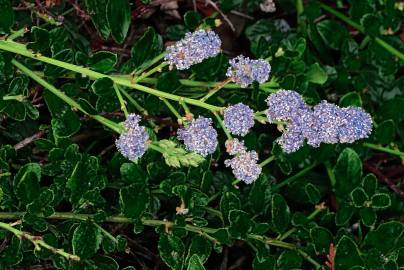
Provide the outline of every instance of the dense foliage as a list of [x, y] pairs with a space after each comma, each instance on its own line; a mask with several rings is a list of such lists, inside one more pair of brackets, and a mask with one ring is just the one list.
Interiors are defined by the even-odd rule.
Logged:
[[[404, 167], [404, 36], [404, 2], [389, 0], [306, 1], [234, 0], [205, 1], [111, 0], [70, 0], [22, 1], [0, 0], [0, 269], [192, 269], [326, 269], [337, 270], [360, 269], [404, 269], [403, 181]], [[317, 144], [307, 134], [295, 148], [285, 142], [291, 128], [289, 116], [294, 108], [290, 102], [285, 118], [270, 117], [285, 109], [278, 99], [267, 97], [279, 93], [295, 93], [310, 112], [294, 111], [308, 133], [306, 117], [318, 103], [346, 113], [344, 126], [337, 131], [351, 136], [329, 139], [333, 121], [324, 118], [315, 135], [325, 132]], [[282, 88], [297, 92], [279, 92]]]

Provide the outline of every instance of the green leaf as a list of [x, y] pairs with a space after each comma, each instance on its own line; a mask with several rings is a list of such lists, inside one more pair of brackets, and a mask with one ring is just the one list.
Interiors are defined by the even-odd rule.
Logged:
[[142, 67], [142, 64], [146, 64], [150, 60], [157, 56], [161, 51], [163, 47], [163, 44], [161, 36], [157, 34], [153, 28], [149, 27], [147, 30], [139, 40], [137, 40], [131, 50], [131, 54], [133, 63], [136, 68]]
[[44, 52], [49, 49], [50, 45], [50, 41], [49, 32], [45, 29], [35, 26], [34, 25], [31, 29], [31, 33], [33, 34], [34, 38], [35, 41], [27, 44], [27, 48], [32, 50], [35, 52]]
[[335, 221], [337, 226], [341, 226], [347, 224], [348, 222], [351, 218], [353, 214], [354, 210], [354, 208], [346, 204], [342, 204], [340, 207], [339, 209], [338, 207], [337, 213], [335, 217]]
[[359, 213], [363, 224], [368, 227], [371, 227], [375, 224], [376, 220], [377, 217], [375, 212], [372, 208], [366, 207], [360, 209]]
[[315, 64], [310, 65], [307, 71], [306, 72], [306, 80], [315, 84], [323, 85], [327, 80], [328, 78], [328, 76], [326, 72], [318, 63], [313, 63]]
[[13, 25], [14, 23], [15, 15], [12, 6], [12, 2], [9, 0], [0, 0], [0, 33], [9, 33], [10, 29]]
[[335, 270], [346, 270], [352, 268], [350, 267], [359, 266], [363, 266], [363, 262], [360, 256], [360, 253], [356, 244], [352, 239], [346, 236], [343, 236], [339, 241], [336, 247], [335, 260], [334, 259], [335, 266]]
[[98, 51], [91, 56], [87, 64], [91, 67], [90, 68], [98, 72], [107, 72], [111, 71], [117, 62], [117, 55], [114, 53], [107, 51]]
[[107, 20], [107, 12], [106, 7], [108, 2], [111, 2], [107, 0], [85, 0], [85, 6], [86, 4], [87, 11], [90, 16], [95, 27], [103, 39], [105, 40], [109, 37], [111, 30]]
[[373, 174], [367, 174], [362, 180], [362, 186], [368, 196], [372, 196], [376, 191], [378, 185], [378, 181], [375, 175]]
[[377, 126], [375, 133], [376, 139], [379, 144], [387, 144], [393, 141], [395, 134], [395, 125], [393, 120], [389, 119], [384, 121]]
[[382, 28], [380, 17], [375, 14], [369, 13], [370, 14], [365, 14], [361, 19], [360, 21], [362, 26], [364, 27], [366, 34], [372, 36], [376, 36], [380, 35]]
[[[62, 50], [57, 52], [53, 54], [52, 58], [56, 60], [58, 60], [69, 63], [72, 63], [74, 58], [74, 54], [72, 49], [64, 49]], [[64, 68], [49, 64], [48, 63], [45, 67], [44, 72], [45, 76], [50, 77], [57, 77], [62, 75], [67, 72]]]
[[341, 107], [355, 106], [358, 107], [362, 107], [362, 100], [360, 95], [356, 92], [350, 92], [341, 97], [339, 104]]
[[385, 193], [376, 193], [378, 194], [374, 194], [371, 198], [371, 207], [377, 209], [384, 209], [390, 206], [391, 204], [391, 200], [389, 194]]
[[316, 204], [320, 201], [321, 197], [321, 196], [320, 192], [316, 186], [311, 183], [307, 183], [305, 187], [305, 192], [309, 199], [309, 200], [312, 204]]
[[274, 257], [272, 256], [266, 256], [263, 261], [259, 261], [257, 257], [254, 258], [252, 268], [253, 266], [253, 270], [275, 270], [276, 265], [276, 261]]
[[230, 233], [232, 237], [239, 239], [245, 239], [252, 228], [252, 223], [249, 216], [246, 212], [239, 210], [230, 210], [228, 218], [229, 218], [230, 226]]
[[40, 185], [39, 185], [41, 177], [41, 167], [36, 163], [28, 163], [19, 169], [19, 170], [15, 176], [13, 182], [14, 188], [16, 195], [21, 202], [21, 203], [26, 205], [36, 199], [40, 191]]
[[81, 223], [74, 231], [72, 241], [73, 253], [79, 256], [81, 260], [84, 260], [92, 257], [98, 250], [100, 246], [102, 239], [102, 234], [101, 230], [97, 227], [90, 221], [86, 221]]
[[350, 194], [351, 191], [360, 183], [362, 172], [362, 163], [358, 155], [353, 149], [349, 148], [345, 148], [339, 156], [336, 164], [333, 170], [336, 179], [336, 183], [335, 187], [337, 196], [343, 198]]
[[328, 252], [330, 244], [331, 243], [333, 242], [333, 236], [331, 232], [327, 229], [323, 227], [315, 227], [310, 230], [310, 236], [313, 242], [316, 252], [319, 253], [325, 254]]
[[196, 29], [199, 25], [201, 22], [201, 17], [199, 13], [195, 11], [187, 11], [184, 15], [184, 22], [187, 27], [192, 30]]
[[222, 197], [220, 201], [220, 209], [223, 215], [224, 219], [228, 221], [228, 217], [231, 210], [237, 209], [241, 209], [241, 204], [240, 200], [238, 196], [232, 192], [225, 192]]
[[129, 0], [114, 0], [112, 1], [108, 1], [106, 9], [107, 10], [106, 15], [109, 27], [111, 31], [111, 34], [115, 41], [120, 44], [124, 41], [127, 35], [131, 22], [131, 10]]
[[261, 175], [254, 183], [249, 194], [249, 202], [250, 202], [252, 206], [252, 210], [257, 213], [260, 213], [265, 207], [269, 202], [269, 185], [267, 177]]
[[93, 258], [94, 265], [92, 266], [95, 266], [97, 270], [102, 270], [106, 269], [111, 270], [117, 270], [119, 269], [119, 265], [118, 264], [113, 258], [107, 256], [103, 256], [97, 255]]
[[147, 181], [147, 177], [145, 173], [139, 165], [132, 162], [130, 163], [125, 163], [121, 165], [120, 170], [121, 175], [123, 180], [127, 183], [130, 184], [135, 183], [139, 183], [145, 185], [146, 185]]
[[95, 80], [91, 86], [92, 91], [98, 96], [110, 96], [115, 95], [115, 90], [114, 92], [113, 86], [114, 82], [109, 78], [108, 77], [104, 77], [96, 80]]
[[281, 233], [287, 230], [290, 220], [290, 211], [288, 206], [285, 200], [282, 196], [278, 194], [274, 194], [271, 201], [271, 208], [272, 224], [277, 232]]
[[[316, 24], [316, 26], [319, 34], [323, 40], [325, 44], [329, 46], [331, 48], [336, 50], [340, 50], [344, 41], [349, 38], [349, 34], [346, 28], [338, 22], [334, 20], [323, 20]], [[338, 29], [338, 31], [335, 30]]]
[[119, 201], [123, 214], [127, 217], [135, 219], [138, 219], [146, 209], [148, 205], [149, 201], [149, 192], [143, 184], [136, 183], [131, 185], [120, 190], [120, 199]]
[[159, 239], [158, 248], [161, 259], [171, 268], [175, 270], [179, 270], [182, 269], [185, 251], [185, 247], [181, 239], [174, 235], [162, 234]]
[[300, 267], [302, 263], [302, 258], [297, 251], [291, 250], [286, 250], [281, 253], [277, 260], [277, 264], [278, 268], [276, 269], [281, 269], [288, 270], [300, 268]]
[[76, 133], [80, 129], [80, 125], [81, 125], [80, 119], [77, 114], [69, 110], [66, 110], [59, 118], [55, 118], [51, 120], [52, 129], [53, 129], [55, 135], [60, 138], [64, 138], [69, 137]]
[[369, 198], [362, 187], [357, 187], [352, 191], [350, 195], [354, 205], [356, 206], [354, 207], [361, 207], [366, 203]]
[[208, 259], [211, 253], [212, 247], [211, 242], [205, 238], [206, 237], [199, 235], [197, 235], [192, 237], [192, 239], [191, 243], [189, 247], [189, 253], [188, 251], [189, 256], [192, 255], [197, 255], [199, 260], [202, 264], [206, 262]]
[[201, 260], [198, 255], [195, 254], [191, 256], [188, 263], [187, 270], [205, 270], [205, 268], [202, 263]]
[[376, 248], [385, 254], [392, 250], [394, 250], [400, 246], [397, 245], [401, 245], [404, 234], [404, 224], [397, 221], [391, 221], [386, 223], [379, 225], [377, 229], [369, 232], [366, 236], [363, 243], [366, 246]]

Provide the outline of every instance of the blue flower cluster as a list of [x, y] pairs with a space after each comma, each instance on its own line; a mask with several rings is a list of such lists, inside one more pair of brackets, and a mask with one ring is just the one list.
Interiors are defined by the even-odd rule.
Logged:
[[[199, 30], [194, 32], [188, 32], [185, 37], [173, 45], [166, 48], [166, 54], [165, 59], [171, 66], [175, 66], [179, 70], [185, 70], [196, 64], [200, 63], [205, 59], [216, 56], [221, 51], [221, 41], [218, 35], [212, 31]], [[263, 59], [259, 59], [255, 60], [241, 55], [229, 61], [230, 66], [225, 74], [235, 82], [239, 84], [244, 88], [249, 86], [255, 81], [262, 83], [268, 80], [271, 69], [270, 63]]]
[[225, 75], [230, 78], [235, 82], [239, 84], [243, 88], [247, 87], [255, 81], [260, 82], [258, 83], [263, 83], [268, 80], [271, 69], [270, 64], [266, 61], [262, 59], [256, 59], [258, 60], [251, 59], [242, 55], [241, 55], [229, 61], [230, 65]]
[[239, 103], [228, 107], [224, 111], [224, 125], [232, 134], [236, 135], [245, 136], [254, 125], [254, 112], [249, 106]]
[[352, 143], [360, 139], [367, 138], [372, 130], [372, 121], [371, 116], [362, 109], [357, 107], [352, 107], [340, 108], [339, 106], [323, 101], [312, 108], [305, 103], [301, 95], [294, 91], [286, 90], [282, 90], [272, 94], [267, 99], [268, 109], [267, 114], [268, 122], [273, 123], [279, 121], [285, 122], [286, 126], [286, 130], [278, 140], [279, 143], [284, 152], [291, 153], [296, 151], [303, 146], [305, 139], [310, 146], [319, 147], [321, 143], [327, 143], [331, 144], [340, 143]]
[[130, 160], [136, 160], [142, 156], [147, 151], [148, 145], [149, 136], [145, 128], [139, 124], [141, 117], [135, 114], [130, 114], [124, 123], [125, 130], [116, 141], [115, 143], [118, 150], [121, 154]]
[[214, 153], [217, 147], [218, 143], [217, 137], [218, 135], [216, 130], [212, 126], [212, 120], [209, 118], [199, 117], [191, 121], [188, 125], [183, 128], [178, 129], [177, 134], [177, 138], [183, 141], [187, 150], [195, 152], [203, 156]]
[[172, 65], [175, 65], [177, 69], [182, 70], [188, 69], [193, 65], [199, 63], [208, 58], [216, 56], [220, 52], [221, 48], [221, 40], [215, 32], [211, 31], [198, 30], [192, 33], [187, 33], [184, 38], [174, 44], [174, 45], [167, 47], [166, 52], [165, 60]]
[[233, 173], [236, 178], [248, 184], [252, 183], [258, 178], [262, 171], [261, 167], [258, 163], [258, 155], [256, 151], [247, 151], [244, 145], [244, 142], [240, 141], [237, 139], [233, 139], [226, 142], [226, 149], [229, 154], [235, 156], [232, 158], [224, 161], [226, 167], [231, 167]]

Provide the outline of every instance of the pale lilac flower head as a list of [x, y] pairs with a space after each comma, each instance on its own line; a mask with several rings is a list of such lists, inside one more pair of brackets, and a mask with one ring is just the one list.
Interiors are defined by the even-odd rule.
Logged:
[[277, 141], [280, 146], [285, 153], [291, 153], [296, 151], [302, 147], [304, 143], [304, 139], [305, 139], [300, 128], [300, 126], [296, 126], [292, 124], [289, 124], [287, 128], [287, 129]]
[[344, 125], [340, 126], [339, 131], [339, 141], [342, 143], [352, 143], [360, 139], [367, 138], [370, 134], [372, 130], [372, 120], [370, 115], [361, 108], [351, 106], [346, 108], [341, 108], [344, 120]]
[[266, 60], [260, 59], [254, 60], [241, 55], [229, 61], [230, 65], [225, 75], [230, 78], [235, 82], [239, 84], [243, 88], [247, 87], [255, 81], [259, 83], [263, 83], [267, 81], [271, 70], [271, 66]]
[[317, 122], [316, 124], [318, 129], [318, 136], [320, 141], [326, 143], [334, 144], [339, 142], [339, 133], [340, 127], [347, 124], [347, 120], [344, 116], [341, 108], [334, 104], [329, 103], [326, 101], [322, 101], [322, 102], [313, 107], [314, 112], [313, 113], [315, 118]]
[[226, 167], [231, 167], [234, 175], [239, 180], [243, 181], [247, 184], [251, 184], [253, 182], [258, 178], [261, 173], [262, 169], [257, 162], [258, 162], [258, 154], [254, 151], [246, 151], [238, 154], [231, 159], [225, 160]]
[[134, 114], [130, 114], [127, 119], [124, 123], [125, 130], [118, 138], [115, 143], [118, 150], [121, 154], [130, 160], [136, 160], [142, 156], [146, 151], [148, 147], [147, 141], [149, 140], [149, 136], [145, 128], [139, 125], [140, 120], [140, 116]]
[[232, 134], [236, 135], [245, 136], [254, 125], [254, 111], [248, 106], [242, 103], [238, 103], [238, 104], [227, 107], [224, 111], [224, 125]]
[[291, 120], [299, 116], [299, 114], [306, 112], [310, 109], [305, 103], [302, 96], [298, 93], [294, 91], [290, 90], [281, 90], [275, 93], [270, 94], [266, 100], [268, 106], [267, 115], [268, 120], [271, 124], [276, 121], [286, 121]]
[[212, 126], [212, 120], [209, 118], [199, 117], [191, 121], [186, 127], [178, 129], [177, 136], [178, 139], [183, 141], [187, 150], [190, 151], [195, 152], [203, 156], [214, 153], [216, 149], [218, 143], [217, 138], [218, 135], [216, 130]]
[[226, 152], [230, 154], [231, 155], [235, 155], [246, 152], [246, 148], [243, 141], [240, 141], [236, 138], [232, 139], [225, 142]]
[[220, 52], [221, 48], [221, 41], [219, 37], [216, 33], [212, 31], [199, 30], [192, 33], [190, 32], [187, 33], [184, 38], [177, 42], [173, 45], [166, 48], [167, 55], [166, 53], [165, 59], [170, 65], [174, 65], [179, 70], [184, 70], [189, 68], [193, 65], [200, 63], [204, 60], [208, 58], [216, 56]]

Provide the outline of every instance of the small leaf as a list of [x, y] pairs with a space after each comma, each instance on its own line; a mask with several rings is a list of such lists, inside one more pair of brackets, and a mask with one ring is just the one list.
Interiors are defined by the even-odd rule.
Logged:
[[124, 188], [120, 189], [120, 199], [119, 201], [123, 214], [127, 217], [135, 219], [138, 219], [146, 209], [148, 205], [149, 201], [149, 191], [147, 190], [145, 185], [136, 183]]
[[389, 194], [385, 193], [376, 193], [378, 194], [374, 194], [371, 199], [371, 207], [377, 209], [383, 209], [389, 207], [391, 204], [391, 200]]
[[362, 163], [357, 153], [353, 149], [349, 148], [345, 148], [339, 156], [336, 164], [333, 170], [336, 179], [336, 183], [335, 187], [337, 196], [343, 198], [350, 194], [351, 191], [360, 183], [362, 172]]
[[341, 107], [355, 106], [358, 107], [362, 107], [362, 100], [360, 95], [356, 92], [350, 92], [341, 97], [339, 104]]
[[334, 260], [335, 266], [335, 270], [346, 270], [352, 268], [350, 267], [359, 266], [363, 266], [363, 262], [360, 256], [360, 253], [356, 244], [352, 239], [346, 236], [343, 236], [339, 241], [336, 247], [335, 262]]
[[316, 250], [316, 252], [324, 254], [327, 253], [330, 245], [333, 241], [333, 236], [331, 232], [327, 229], [322, 227], [315, 227], [310, 230], [310, 235]]
[[108, 72], [112, 70], [114, 66], [117, 62], [117, 55], [108, 51], [99, 51], [95, 53], [90, 57], [88, 64], [91, 68], [92, 69], [99, 72]]
[[92, 257], [98, 250], [102, 240], [102, 235], [101, 230], [97, 227], [90, 221], [86, 221], [81, 223], [74, 231], [72, 242], [73, 249], [73, 253], [79, 256], [81, 260], [84, 260]]
[[290, 211], [288, 206], [285, 200], [282, 196], [278, 194], [274, 194], [271, 201], [271, 209], [272, 223], [274, 227], [277, 232], [281, 233], [287, 230], [290, 220]]
[[323, 85], [327, 80], [328, 78], [328, 76], [325, 70], [317, 63], [310, 65], [306, 73], [306, 80], [315, 84]]
[[10, 29], [13, 25], [14, 23], [15, 15], [12, 6], [12, 2], [8, 0], [0, 0], [0, 33], [9, 33]]
[[212, 247], [211, 243], [205, 237], [196, 235], [192, 237], [192, 241], [189, 247], [189, 251], [188, 254], [193, 255], [197, 255], [199, 260], [202, 264], [206, 262], [208, 259], [211, 253]]
[[[323, 20], [316, 24], [318, 32], [321, 37], [326, 45], [333, 49], [338, 50], [343, 47], [342, 46], [343, 42], [348, 38], [349, 38], [349, 34], [346, 28], [338, 22], [334, 20]], [[335, 30], [338, 29], [338, 31]]]
[[354, 208], [348, 205], [344, 204], [340, 206], [340, 207], [337, 211], [335, 218], [336, 225], [341, 226], [342, 226], [348, 223], [348, 222], [352, 216], [354, 211]]
[[372, 196], [376, 191], [378, 185], [378, 181], [375, 175], [373, 174], [367, 174], [362, 180], [362, 186], [368, 196]]
[[222, 197], [220, 201], [220, 209], [222, 213], [225, 220], [228, 220], [228, 217], [231, 210], [237, 209], [241, 209], [241, 204], [240, 200], [238, 196], [232, 192], [225, 192]]
[[187, 270], [205, 270], [205, 268], [198, 255], [195, 254], [191, 256], [188, 263]]
[[174, 235], [161, 234], [158, 244], [158, 248], [161, 259], [171, 268], [175, 270], [179, 270], [182, 269], [185, 251], [185, 247], [181, 239]]
[[107, 12], [106, 8], [107, 4], [110, 1], [106, 0], [85, 0], [85, 4], [87, 9], [87, 11], [91, 18], [95, 27], [101, 36], [104, 40], [108, 39], [109, 36], [111, 31], [107, 20]]
[[41, 167], [36, 163], [28, 163], [19, 169], [17, 173], [14, 178], [13, 184], [16, 195], [22, 204], [27, 204], [35, 200], [40, 192], [40, 187], [39, 183], [41, 178]]
[[229, 218], [230, 226], [230, 233], [232, 237], [239, 239], [245, 239], [252, 228], [252, 223], [249, 216], [246, 212], [239, 210], [230, 210], [228, 218]]
[[366, 207], [360, 209], [359, 213], [363, 224], [368, 227], [372, 227], [375, 224], [376, 220], [377, 217], [375, 212], [372, 208], [368, 207]]
[[96, 80], [95, 80], [91, 86], [92, 91], [98, 96], [108, 96], [115, 95], [115, 90], [114, 92], [113, 86], [114, 82], [109, 78], [108, 77], [104, 77]]
[[136, 41], [131, 50], [131, 54], [133, 63], [136, 68], [142, 67], [142, 64], [146, 64], [148, 60], [150, 60], [157, 56], [161, 51], [163, 47], [163, 44], [161, 36], [157, 34], [153, 28], [150, 26], [140, 39]]
[[394, 120], [389, 119], [379, 124], [376, 129], [375, 133], [376, 139], [379, 144], [387, 144], [393, 141], [395, 134], [395, 125], [393, 121]]
[[196, 29], [199, 25], [201, 22], [201, 17], [199, 13], [195, 11], [187, 11], [184, 15], [184, 22], [186, 26], [192, 30]]
[[377, 229], [369, 232], [366, 236], [363, 243], [366, 246], [376, 248], [385, 254], [392, 250], [397, 250], [395, 249], [402, 245], [402, 240], [404, 236], [404, 224], [397, 221], [391, 221], [386, 223], [380, 224]]
[[131, 20], [131, 10], [129, 0], [115, 0], [111, 1], [108, 1], [107, 6], [107, 11], [106, 15], [109, 27], [111, 31], [112, 36], [117, 43], [122, 44], [125, 39], [127, 35], [130, 26]]
[[309, 200], [312, 204], [316, 204], [320, 201], [321, 197], [320, 192], [317, 187], [310, 183], [307, 183], [305, 187], [305, 192], [309, 199]]
[[350, 195], [353, 202], [356, 208], [357, 207], [362, 207], [366, 202], [369, 198], [365, 192], [363, 188], [359, 187], [357, 187], [352, 191]]
[[300, 268], [301, 265], [303, 261], [302, 257], [301, 257], [297, 251], [291, 250], [286, 250], [281, 253], [277, 260], [277, 264], [278, 268], [276, 269], [296, 269]]

